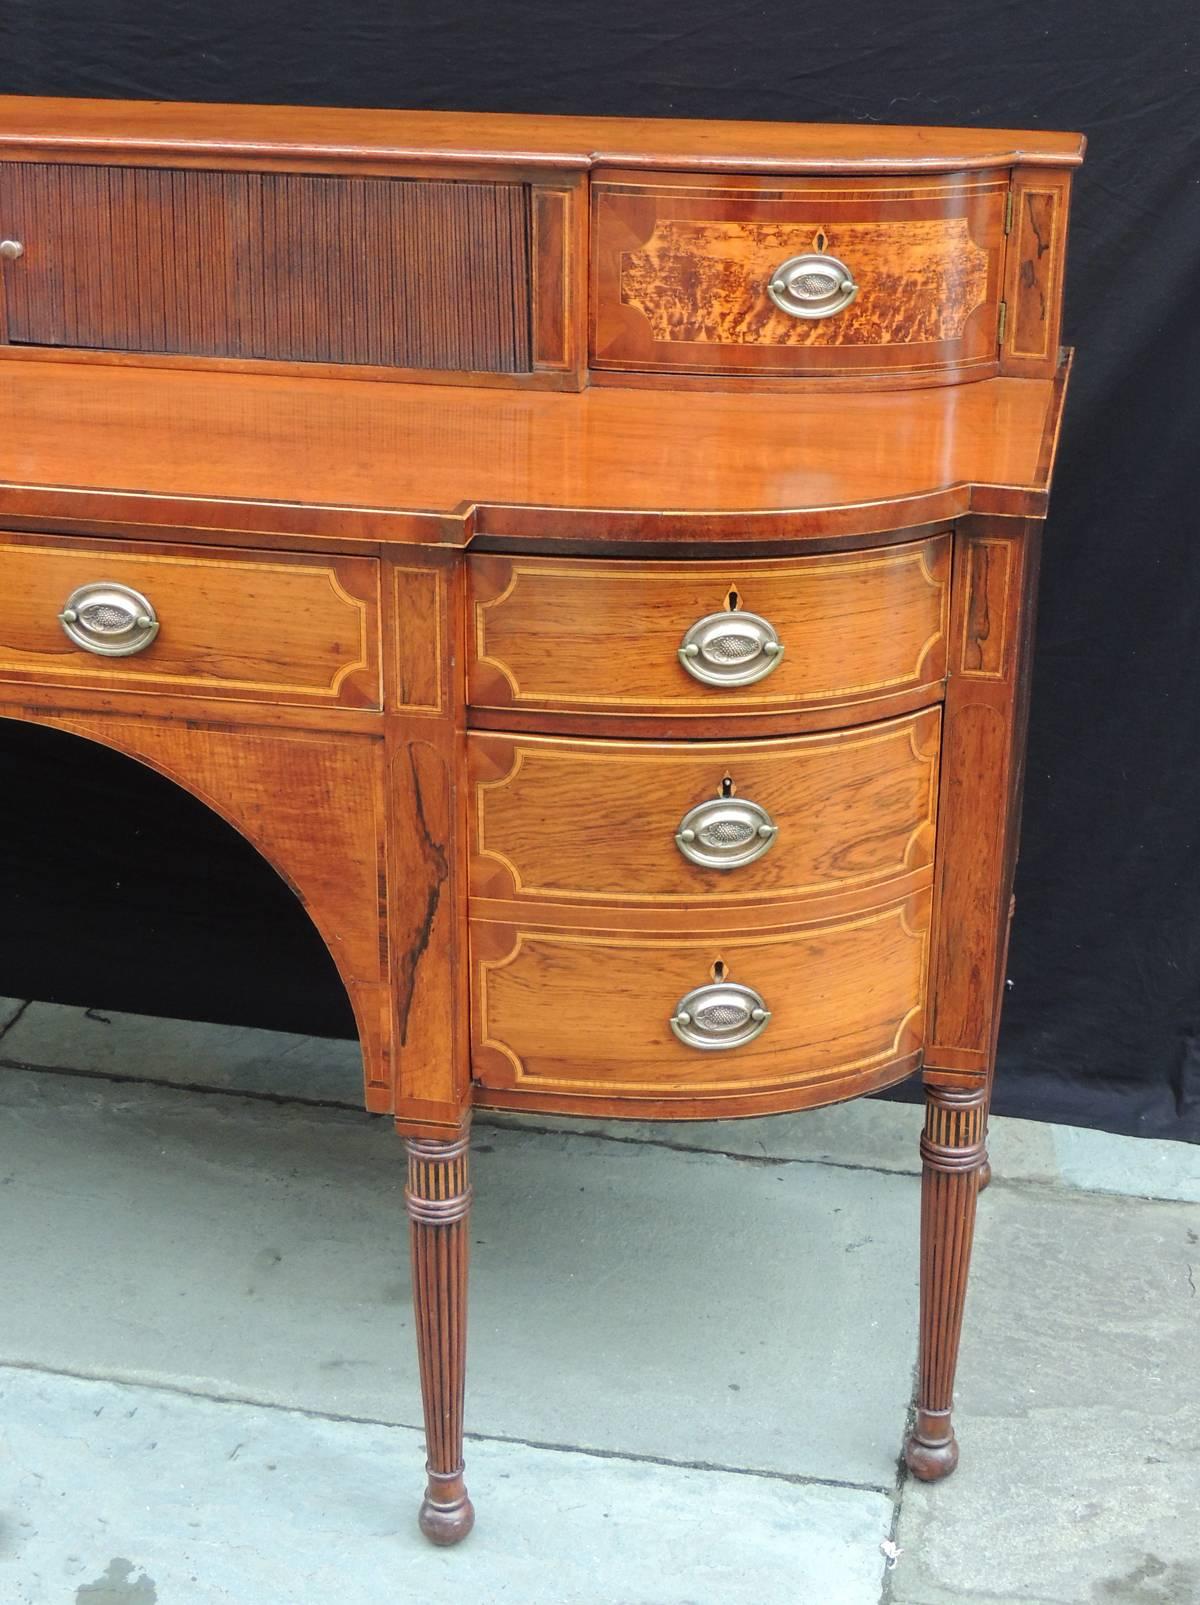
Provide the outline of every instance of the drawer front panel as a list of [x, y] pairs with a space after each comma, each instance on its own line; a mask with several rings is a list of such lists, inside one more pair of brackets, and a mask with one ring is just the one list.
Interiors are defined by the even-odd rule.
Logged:
[[[928, 891], [859, 915], [777, 931], [697, 936], [693, 933], [574, 932], [473, 921], [474, 1077], [482, 1086], [535, 1092], [692, 1098], [820, 1083], [877, 1080], [884, 1067], [911, 1056], [920, 1047], [927, 967]], [[756, 993], [771, 1016], [759, 1034], [743, 1045], [710, 1052], [681, 1041], [670, 1024], [682, 999], [711, 982], [717, 964], [725, 965], [723, 980]], [[705, 1007], [693, 1004], [702, 1026]]]
[[160, 353], [455, 370], [526, 372], [531, 369], [530, 196], [525, 185], [26, 163], [0, 163], [0, 232], [23, 243], [24, 255], [3, 265], [9, 343]]
[[[169, 554], [145, 552], [135, 546], [64, 542], [51, 547], [0, 536], [0, 576], [4, 588], [0, 629], [0, 679], [278, 702], [374, 708], [381, 706], [378, 640], [378, 564], [370, 558], [324, 559], [245, 557], [228, 552], [179, 548]], [[83, 616], [75, 631], [104, 645], [103, 633], [89, 628], [88, 594], [96, 607], [110, 607], [110, 589], [119, 611], [127, 594], [149, 603], [157, 630], [145, 646], [126, 656], [100, 655], [71, 639], [60, 618], [70, 598], [81, 592]]]
[[[479, 556], [471, 559], [473, 634], [469, 698], [476, 707], [615, 714], [770, 712], [846, 703], [937, 684], [944, 676], [950, 576], [950, 536], [942, 534], [920, 542], [877, 550], [763, 561], [671, 563]], [[783, 648], [776, 665], [750, 684], [707, 684], [685, 668], [679, 654], [696, 622], [724, 614], [731, 633], [739, 630], [739, 614], [766, 622]]]
[[[682, 744], [578, 740], [472, 733], [469, 739], [473, 798], [471, 887], [473, 896], [517, 900], [532, 908], [557, 901], [645, 906], [731, 904], [845, 895], [878, 903], [880, 886], [928, 868], [932, 862], [941, 712], [934, 710], [848, 731], [781, 740]], [[678, 840], [686, 817], [694, 840]]]
[[593, 183], [593, 367], [622, 369], [789, 374], [886, 373], [900, 379], [996, 363], [1007, 174], [1003, 172], [940, 177], [777, 181], [765, 178], [613, 175]]

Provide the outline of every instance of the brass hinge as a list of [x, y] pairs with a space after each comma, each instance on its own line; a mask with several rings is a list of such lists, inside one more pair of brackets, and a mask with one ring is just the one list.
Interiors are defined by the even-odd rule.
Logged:
[[1014, 193], [1012, 187], [1006, 193], [1004, 225], [1004, 232], [1005, 236], [1009, 235], [1012, 228], [1014, 205]]
[[999, 346], [1003, 347], [1005, 338], [1007, 317], [1007, 301], [1001, 300], [999, 304], [998, 327], [998, 333], [997, 337]]

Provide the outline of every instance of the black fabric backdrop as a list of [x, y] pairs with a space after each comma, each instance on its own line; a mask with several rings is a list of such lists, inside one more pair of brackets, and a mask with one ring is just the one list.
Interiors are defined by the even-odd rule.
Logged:
[[[867, 0], [822, 7], [726, 0], [667, 7], [643, 0], [577, 6], [563, 0], [443, 0], [443, 5], [169, 0], [6, 0], [0, 7], [0, 91], [24, 93], [582, 113], [1056, 127], [1087, 132], [1091, 145], [1075, 194], [1065, 337], [1079, 349], [1048, 529], [1022, 855], [996, 1107], [1003, 1112], [1200, 1141], [1200, 844], [1198, 448], [1200, 437], [1200, 55], [1195, 0], [1154, 0], [1136, 7], [1085, 0], [928, 0], [920, 9]], [[1, 720], [0, 990], [12, 995], [338, 1035], [353, 1034], [347, 1003], [323, 948], [288, 891], [234, 833], [185, 795], [127, 761], [63, 736]]]

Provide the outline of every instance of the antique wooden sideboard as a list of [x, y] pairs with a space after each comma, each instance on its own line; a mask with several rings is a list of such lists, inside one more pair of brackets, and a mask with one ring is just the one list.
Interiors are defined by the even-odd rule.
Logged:
[[242, 832], [290, 884], [324, 937], [350, 996], [362, 1042], [367, 1109], [392, 1116], [407, 1142], [415, 1308], [429, 1454], [423, 1531], [450, 1544], [472, 1526], [462, 1466], [469, 1116], [473, 1107], [662, 1119], [740, 1116], [809, 1108], [924, 1076], [920, 1364], [908, 1466], [928, 1480], [953, 1470], [952, 1392], [994, 1060], [1016, 848], [1039, 544], [1069, 363], [1058, 342], [1070, 181], [1084, 142], [1061, 133], [398, 113], [0, 98], [0, 715], [47, 724], [130, 755], [188, 789]]

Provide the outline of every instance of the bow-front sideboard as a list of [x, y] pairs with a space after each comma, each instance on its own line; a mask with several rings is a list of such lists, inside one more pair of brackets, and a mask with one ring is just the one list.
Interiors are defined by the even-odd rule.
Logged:
[[472, 1526], [462, 1462], [471, 1108], [687, 1120], [793, 1111], [924, 1077], [920, 1361], [908, 1465], [929, 1480], [953, 1470], [952, 1392], [995, 1053], [1018, 829], [1039, 544], [1068, 370], [1059, 327], [1070, 183], [1083, 140], [1058, 133], [373, 112], [0, 98], [0, 716], [40, 722], [128, 754], [188, 789], [241, 831], [291, 885], [325, 939], [350, 997], [362, 1042], [366, 1108], [393, 1117], [407, 1144], [414, 1292], [428, 1453], [423, 1531], [450, 1544]]

